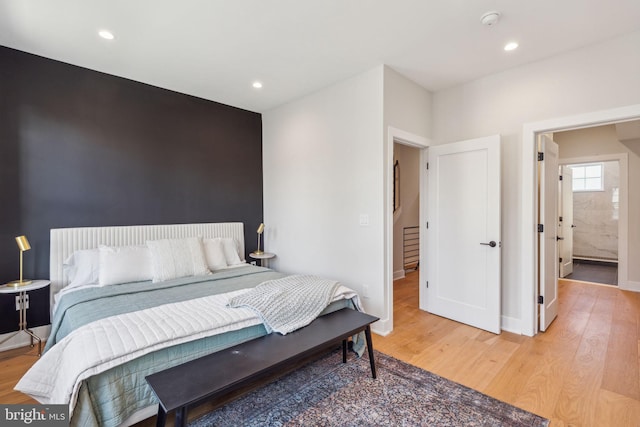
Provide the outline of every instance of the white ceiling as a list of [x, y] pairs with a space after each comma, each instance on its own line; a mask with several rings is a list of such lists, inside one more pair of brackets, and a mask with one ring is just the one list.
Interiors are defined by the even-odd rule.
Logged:
[[[386, 64], [432, 92], [470, 81], [486, 75], [625, 34], [640, 30], [640, 0], [182, 0], [55, 0], [0, 0], [0, 44], [53, 59], [216, 101], [253, 111], [262, 112], [379, 65]], [[480, 17], [492, 9], [502, 12], [501, 22], [491, 27], [481, 26]], [[116, 38], [110, 41], [99, 38], [96, 31], [104, 28], [111, 30]], [[503, 44], [516, 39], [521, 48], [509, 53], [502, 51]], [[250, 86], [256, 79], [265, 86], [258, 91]]]

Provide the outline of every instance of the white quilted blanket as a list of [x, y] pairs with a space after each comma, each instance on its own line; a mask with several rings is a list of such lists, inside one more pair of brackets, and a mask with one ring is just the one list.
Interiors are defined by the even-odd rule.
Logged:
[[246, 292], [246, 289], [225, 294], [215, 295], [156, 307], [106, 318], [88, 324], [74, 331], [54, 346], [39, 359], [18, 383], [15, 389], [31, 396], [43, 404], [56, 404], [69, 403], [72, 412], [81, 381], [91, 376], [133, 359], [162, 348], [221, 333], [261, 323], [260, 319], [250, 310], [241, 310], [236, 312], [225, 307], [230, 297]]
[[[68, 404], [72, 415], [82, 380], [159, 349], [210, 336], [259, 324], [262, 320], [249, 308], [226, 308], [229, 299], [250, 291], [246, 289], [237, 291], [169, 304], [99, 320], [79, 328], [55, 345], [38, 360], [16, 385], [15, 389], [29, 395], [43, 404]], [[348, 288], [341, 286], [335, 291], [332, 301], [353, 298], [358, 306], [357, 294]]]
[[310, 275], [292, 275], [283, 278], [264, 282], [248, 292], [230, 299], [229, 307], [248, 307], [257, 313], [263, 321], [268, 332], [274, 331], [284, 335], [310, 324], [327, 306], [330, 302], [335, 290], [339, 285], [337, 281], [322, 278]]

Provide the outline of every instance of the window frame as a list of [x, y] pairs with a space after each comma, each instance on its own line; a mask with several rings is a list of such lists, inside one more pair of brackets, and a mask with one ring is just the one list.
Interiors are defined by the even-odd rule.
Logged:
[[[572, 169], [573, 172], [572, 177], [572, 190], [574, 193], [581, 192], [600, 192], [605, 191], [604, 184], [604, 166], [603, 162], [590, 162], [586, 163], [574, 164], [569, 165]], [[592, 167], [594, 166], [598, 166], [600, 171], [599, 176], [587, 176], [586, 171], [588, 167]], [[586, 184], [588, 179], [594, 179], [599, 178], [599, 188], [586, 188]], [[576, 178], [575, 170], [579, 168], [583, 168], [584, 172], [583, 176]], [[577, 189], [576, 188], [575, 184], [577, 180], [581, 181], [583, 184], [583, 188]]]

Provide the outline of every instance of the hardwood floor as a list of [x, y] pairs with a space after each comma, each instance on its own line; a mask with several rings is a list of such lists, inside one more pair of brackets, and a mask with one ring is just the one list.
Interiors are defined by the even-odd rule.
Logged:
[[24, 374], [38, 358], [37, 352], [37, 348], [32, 348], [26, 347], [0, 352], [0, 403], [5, 404], [22, 404], [39, 403], [24, 394], [13, 390], [14, 386]]
[[378, 350], [519, 407], [550, 419], [552, 427], [571, 426], [640, 426], [640, 294], [620, 290], [614, 287], [559, 280], [560, 304], [559, 315], [547, 331], [531, 338], [505, 332], [496, 335], [418, 310], [418, 273], [410, 273], [407, 278], [394, 282], [394, 331], [386, 337], [374, 335], [374, 347]]
[[[378, 350], [522, 408], [550, 419], [552, 427], [577, 426], [640, 426], [640, 294], [622, 291], [617, 288], [560, 280], [560, 313], [547, 332], [532, 338], [505, 332], [496, 335], [418, 310], [418, 273], [410, 273], [407, 278], [394, 282], [394, 331], [386, 337], [374, 335], [374, 347]], [[13, 390], [13, 386], [37, 358], [36, 351], [27, 347], [0, 353], [0, 403], [36, 403], [28, 397]], [[153, 425], [153, 420], [148, 420], [140, 425]]]

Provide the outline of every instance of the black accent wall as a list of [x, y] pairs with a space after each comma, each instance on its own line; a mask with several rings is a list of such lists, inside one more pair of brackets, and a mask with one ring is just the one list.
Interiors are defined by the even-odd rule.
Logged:
[[13, 237], [25, 233], [33, 249], [24, 254], [26, 278], [49, 278], [49, 229], [65, 227], [238, 221], [244, 222], [248, 251], [255, 237], [255, 231], [262, 219], [262, 127], [260, 114], [55, 61], [0, 46], [0, 238], [0, 283], [18, 278], [19, 253]]

